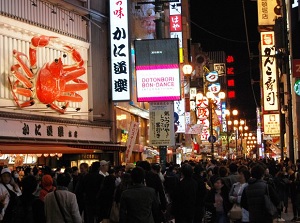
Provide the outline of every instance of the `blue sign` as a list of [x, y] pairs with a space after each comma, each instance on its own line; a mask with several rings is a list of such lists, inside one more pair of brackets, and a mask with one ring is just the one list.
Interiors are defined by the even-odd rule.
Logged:
[[210, 143], [215, 143], [216, 141], [216, 136], [212, 135], [214, 136], [210, 136], [209, 135], [208, 140]]

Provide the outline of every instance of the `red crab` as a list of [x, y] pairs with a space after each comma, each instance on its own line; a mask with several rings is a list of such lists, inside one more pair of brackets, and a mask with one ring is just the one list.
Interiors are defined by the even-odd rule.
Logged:
[[[16, 59], [17, 63], [11, 67], [11, 71], [16, 80], [14, 81], [8, 78], [12, 91], [13, 96], [16, 103], [20, 108], [31, 106], [35, 104], [34, 91], [35, 89], [35, 95], [38, 100], [59, 113], [63, 114], [69, 105], [70, 102], [80, 102], [84, 99], [78, 94], [76, 92], [87, 89], [88, 87], [87, 83], [77, 78], [85, 74], [85, 69], [83, 66], [84, 62], [79, 53], [73, 48], [69, 46], [64, 46], [66, 51], [71, 55], [75, 63], [71, 65], [63, 65], [61, 58], [56, 59], [52, 62], [46, 63], [37, 73], [37, 56], [36, 52], [38, 47], [46, 47], [52, 38], [56, 38], [58, 37], [40, 35], [42, 36], [36, 36], [31, 39], [31, 43], [29, 51], [29, 58], [30, 66], [29, 68], [20, 56], [24, 56], [28, 61], [28, 57], [23, 53], [13, 49], [13, 55]], [[19, 94], [28, 98], [25, 102], [20, 102], [18, 96]], [[64, 102], [65, 104], [61, 107], [57, 106], [57, 102]]]

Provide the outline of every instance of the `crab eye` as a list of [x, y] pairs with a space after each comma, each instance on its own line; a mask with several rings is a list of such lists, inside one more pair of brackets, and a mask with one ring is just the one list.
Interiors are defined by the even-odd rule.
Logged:
[[55, 59], [54, 62], [57, 63], [58, 63], [58, 59]]
[[66, 58], [68, 56], [65, 54], [63, 54], [63, 57]]

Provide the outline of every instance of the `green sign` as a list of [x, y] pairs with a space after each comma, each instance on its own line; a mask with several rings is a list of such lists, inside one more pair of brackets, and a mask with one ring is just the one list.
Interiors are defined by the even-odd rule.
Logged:
[[300, 80], [297, 80], [294, 85], [294, 90], [296, 94], [300, 96]]

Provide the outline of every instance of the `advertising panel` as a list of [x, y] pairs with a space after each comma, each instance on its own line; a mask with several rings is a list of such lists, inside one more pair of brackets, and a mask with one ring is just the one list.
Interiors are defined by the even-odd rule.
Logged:
[[111, 52], [112, 90], [112, 101], [123, 101], [130, 100], [130, 65], [129, 61], [130, 55], [129, 39], [128, 22], [128, 1], [124, 0], [110, 0], [110, 32], [111, 48]]
[[262, 66], [262, 71], [263, 93], [263, 101], [264, 111], [277, 111], [278, 109], [278, 105], [279, 101], [278, 100], [278, 85], [277, 72], [275, 54], [275, 47], [274, 32], [272, 31], [270, 32], [261, 32], [261, 44]]
[[258, 12], [258, 22], [259, 26], [266, 25], [273, 25], [275, 24], [275, 20], [276, 18], [281, 16], [281, 9], [280, 2], [282, 1], [274, 0], [257, 0]]
[[264, 130], [264, 134], [273, 135], [279, 135], [280, 133], [280, 115], [278, 114], [264, 114], [263, 117]]
[[136, 57], [136, 69], [137, 91], [137, 98], [138, 102], [165, 101], [169, 101], [180, 100], [181, 95], [180, 92], [180, 77], [179, 62], [178, 39], [163, 39], [159, 40], [141, 40], [135, 41]]
[[133, 148], [135, 144], [136, 139], [139, 127], [139, 123], [137, 122], [131, 122], [130, 129], [128, 133], [128, 139], [126, 145], [125, 159], [125, 163], [128, 163], [132, 154]]
[[155, 146], [171, 146], [175, 145], [174, 124], [174, 102], [168, 101], [170, 102], [151, 102], [150, 105], [150, 140], [149, 144]]

